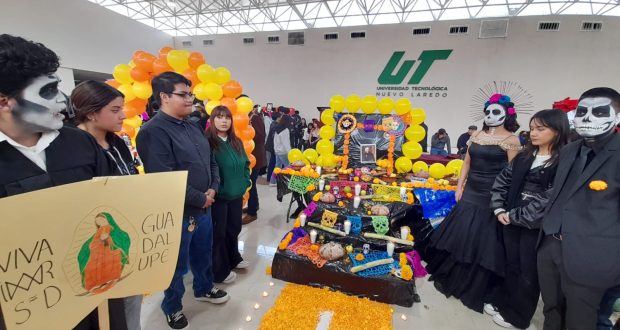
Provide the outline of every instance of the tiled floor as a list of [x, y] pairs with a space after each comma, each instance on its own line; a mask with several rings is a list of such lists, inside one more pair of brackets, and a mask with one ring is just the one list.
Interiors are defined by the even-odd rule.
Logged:
[[[211, 329], [218, 330], [257, 329], [262, 316], [272, 305], [280, 290], [286, 283], [267, 276], [264, 271], [271, 263], [271, 258], [281, 238], [293, 225], [292, 221], [287, 224], [285, 218], [286, 204], [277, 202], [275, 195], [275, 187], [258, 185], [261, 207], [258, 220], [244, 227], [239, 238], [244, 258], [252, 263], [251, 267], [244, 271], [239, 271], [236, 281], [229, 285], [221, 285], [232, 297], [225, 305], [213, 305], [208, 303], [195, 301], [191, 292], [191, 275], [185, 278], [187, 291], [183, 302], [184, 311], [190, 322], [190, 329]], [[483, 330], [490, 329], [503, 329], [492, 322], [491, 317], [471, 311], [463, 306], [458, 300], [446, 298], [435, 290], [432, 284], [425, 279], [418, 279], [416, 282], [422, 301], [409, 308], [394, 306], [394, 315], [393, 324], [395, 329], [418, 329], [422, 330], [433, 329]], [[142, 311], [142, 327], [146, 330], [168, 329], [164, 316], [159, 308], [162, 298], [162, 293], [157, 293], [145, 298]], [[542, 329], [541, 302], [530, 329]], [[406, 321], [401, 318], [402, 314], [406, 315]], [[269, 296], [263, 297], [265, 291]], [[253, 308], [259, 303], [258, 309]], [[246, 322], [248, 316], [252, 319]]]

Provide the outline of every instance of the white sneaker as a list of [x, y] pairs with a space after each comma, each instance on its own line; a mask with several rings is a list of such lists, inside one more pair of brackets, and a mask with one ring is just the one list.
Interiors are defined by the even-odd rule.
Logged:
[[250, 264], [248, 261], [244, 260], [240, 261], [242, 262], [239, 262], [235, 268], [238, 269], [244, 269], [249, 268]]
[[496, 307], [491, 304], [484, 304], [484, 312], [489, 315], [494, 316], [499, 314], [499, 313]]
[[229, 284], [233, 282], [234, 282], [237, 276], [237, 274], [233, 271], [231, 271], [227, 277], [221, 282], [225, 284]]
[[505, 321], [501, 315], [499, 313], [493, 316], [493, 322], [500, 326], [506, 328], [513, 328], [515, 327], [511, 324]]

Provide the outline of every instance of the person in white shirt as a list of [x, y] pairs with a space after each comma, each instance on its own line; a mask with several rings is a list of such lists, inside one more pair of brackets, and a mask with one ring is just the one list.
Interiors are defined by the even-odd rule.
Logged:
[[275, 129], [274, 140], [274, 149], [276, 157], [276, 167], [282, 168], [289, 165], [288, 157], [288, 153], [291, 149], [290, 132], [289, 128], [290, 124], [290, 117], [286, 115], [282, 115], [278, 120], [277, 125]]

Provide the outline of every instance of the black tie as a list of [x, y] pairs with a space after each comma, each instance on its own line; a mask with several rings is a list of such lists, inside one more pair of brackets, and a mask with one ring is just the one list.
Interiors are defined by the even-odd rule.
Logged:
[[578, 172], [582, 174], [584, 170], [594, 157], [595, 154], [591, 148], [585, 145], [581, 146], [580, 154], [577, 161], [579, 167], [577, 168], [582, 170]]

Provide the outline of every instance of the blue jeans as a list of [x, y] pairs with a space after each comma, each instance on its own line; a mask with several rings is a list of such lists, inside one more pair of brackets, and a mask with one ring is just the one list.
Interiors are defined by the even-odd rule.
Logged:
[[611, 330], [613, 327], [610, 318], [613, 312], [613, 307], [616, 300], [620, 298], [620, 287], [616, 287], [608, 290], [605, 294], [603, 298], [599, 307], [597, 326], [596, 330]]
[[189, 217], [183, 217], [182, 226], [182, 231], [179, 255], [175, 272], [169, 287], [164, 292], [164, 298], [161, 305], [162, 310], [167, 314], [172, 314], [182, 310], [182, 298], [185, 292], [183, 280], [184, 275], [191, 269], [194, 277], [193, 284], [194, 296], [199, 297], [204, 295], [209, 292], [213, 287], [212, 251], [213, 237], [213, 226], [210, 207], [205, 214], [195, 218], [196, 226], [193, 232], [188, 231], [189, 221]]
[[431, 150], [430, 154], [433, 155], [440, 155], [447, 156], [448, 154], [448, 152], [444, 149], [435, 148], [431, 148]]
[[[281, 155], [277, 155], [276, 153], [275, 158], [276, 156], [276, 162], [275, 167], [283, 168], [289, 165], [288, 156], [287, 154]], [[271, 180], [271, 183], [276, 183], [276, 181], [275, 180]]]
[[270, 155], [266, 176], [267, 174], [266, 180], [267, 178], [267, 181], [271, 182], [271, 179], [276, 162], [276, 157], [274, 152], [269, 152], [269, 157]]

